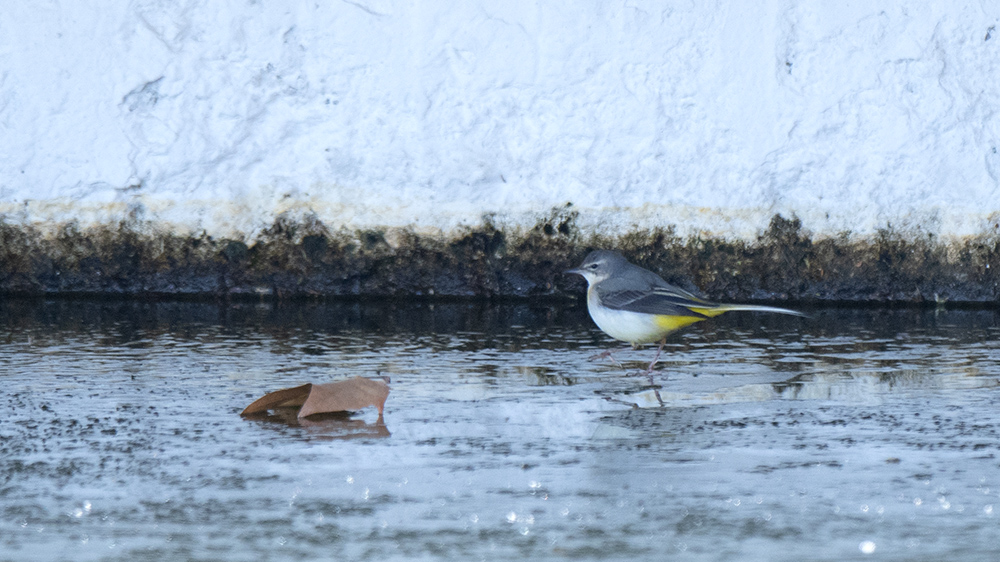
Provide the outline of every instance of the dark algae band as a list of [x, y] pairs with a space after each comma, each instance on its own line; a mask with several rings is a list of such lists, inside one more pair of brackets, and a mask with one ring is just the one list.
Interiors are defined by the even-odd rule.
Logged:
[[774, 215], [767, 230], [754, 240], [677, 236], [673, 227], [637, 229], [615, 238], [585, 232], [577, 226], [577, 213], [564, 207], [529, 229], [507, 230], [486, 219], [479, 227], [463, 229], [449, 236], [419, 234], [406, 228], [353, 230], [326, 225], [317, 220], [291, 221], [281, 218], [250, 241], [218, 238], [205, 234], [189, 236], [165, 233], [149, 222], [124, 222], [85, 229], [68, 223], [49, 235], [34, 227], [0, 221], [0, 292], [10, 295], [96, 295], [105, 296], [239, 298], [405, 297], [412, 296], [502, 298], [581, 296], [583, 281], [562, 274], [595, 248], [615, 248], [634, 263], [658, 273], [668, 281], [712, 299], [739, 302], [894, 303], [967, 303], [994, 304], [1000, 302], [1000, 229], [949, 242], [927, 233], [898, 231], [888, 227], [865, 239], [853, 236], [815, 237], [798, 219]]

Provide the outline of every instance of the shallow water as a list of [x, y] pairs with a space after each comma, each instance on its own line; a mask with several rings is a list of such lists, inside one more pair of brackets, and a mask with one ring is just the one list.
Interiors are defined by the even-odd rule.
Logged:
[[[5, 414], [0, 420], [0, 560], [368, 560], [421, 559], [938, 560], [989, 559], [1000, 551], [1000, 314], [994, 311], [815, 310], [811, 319], [734, 313], [691, 328], [669, 341], [657, 378], [662, 408], [643, 377], [628, 374], [650, 361], [654, 349], [626, 350], [599, 333], [579, 306], [447, 304], [213, 304], [0, 301], [0, 370]], [[382, 421], [371, 408], [350, 418], [291, 424], [275, 419], [242, 419], [239, 410], [269, 390], [351, 376], [390, 376], [392, 389]], [[609, 348], [622, 365], [587, 358]]]

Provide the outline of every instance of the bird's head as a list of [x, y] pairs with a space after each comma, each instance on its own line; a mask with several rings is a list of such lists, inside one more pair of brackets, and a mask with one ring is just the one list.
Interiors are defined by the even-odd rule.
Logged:
[[588, 285], [592, 286], [608, 278], [615, 270], [620, 268], [628, 263], [619, 253], [605, 250], [596, 250], [587, 255], [587, 256], [579, 267], [565, 271], [568, 274], [577, 274], [582, 276], [587, 280]]

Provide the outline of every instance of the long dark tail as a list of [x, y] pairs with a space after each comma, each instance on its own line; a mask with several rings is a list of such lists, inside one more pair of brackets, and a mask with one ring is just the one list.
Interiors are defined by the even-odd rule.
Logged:
[[794, 310], [777, 307], [747, 304], [712, 304], [704, 307], [698, 306], [692, 307], [688, 307], [690, 310], [709, 317], [713, 317], [729, 311], [750, 311], [775, 313], [805, 317], [809, 317], [805, 314]]

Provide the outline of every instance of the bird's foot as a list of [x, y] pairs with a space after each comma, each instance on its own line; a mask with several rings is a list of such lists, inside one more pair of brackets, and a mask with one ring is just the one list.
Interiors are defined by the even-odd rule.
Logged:
[[611, 360], [614, 364], [620, 368], [622, 367], [621, 363], [613, 356], [611, 351], [605, 351], [588, 357], [587, 361], [595, 361], [607, 358]]
[[611, 351], [605, 351], [600, 353], [592, 355], [587, 358], [588, 361], [594, 361], [606, 358], [611, 357]]

